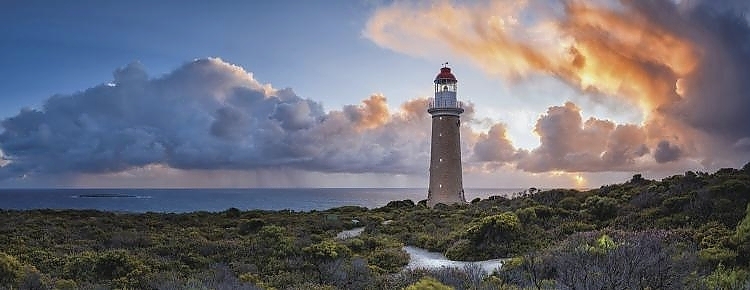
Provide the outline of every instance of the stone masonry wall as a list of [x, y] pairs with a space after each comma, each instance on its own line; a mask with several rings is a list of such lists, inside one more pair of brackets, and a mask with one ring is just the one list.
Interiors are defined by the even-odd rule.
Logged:
[[458, 116], [443, 115], [432, 117], [432, 129], [431, 150], [430, 175], [428, 199], [428, 206], [432, 207], [438, 203], [451, 204], [465, 202], [463, 190], [460, 139], [460, 120]]

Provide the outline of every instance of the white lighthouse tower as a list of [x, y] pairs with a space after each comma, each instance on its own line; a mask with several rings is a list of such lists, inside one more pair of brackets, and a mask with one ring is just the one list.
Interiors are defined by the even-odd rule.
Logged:
[[429, 172], [428, 206], [432, 207], [439, 203], [448, 204], [465, 203], [465, 199], [462, 181], [462, 172], [460, 138], [460, 116], [464, 111], [461, 103], [457, 99], [457, 80], [446, 63], [441, 69], [434, 81], [434, 97], [429, 104], [428, 113], [432, 115], [431, 158]]

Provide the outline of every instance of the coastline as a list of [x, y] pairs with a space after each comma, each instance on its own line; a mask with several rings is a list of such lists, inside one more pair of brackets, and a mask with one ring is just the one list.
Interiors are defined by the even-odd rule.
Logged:
[[[426, 198], [426, 189], [420, 188], [280, 188], [214, 189], [66, 189], [0, 189], [0, 208], [7, 210], [53, 209], [71, 209], [137, 213], [156, 212], [171, 213], [208, 212], [221, 212], [234, 207], [241, 210], [296, 211], [321, 211], [344, 206], [359, 206], [371, 209], [385, 206], [391, 201], [408, 199], [417, 202]], [[467, 202], [478, 197], [483, 199], [492, 196], [509, 196], [524, 189], [513, 188], [481, 189], [467, 189]]]

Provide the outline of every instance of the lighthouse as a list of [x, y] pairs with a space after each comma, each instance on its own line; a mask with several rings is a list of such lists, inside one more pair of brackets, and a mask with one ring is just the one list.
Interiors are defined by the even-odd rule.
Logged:
[[429, 102], [428, 113], [432, 115], [431, 157], [429, 171], [429, 183], [427, 205], [432, 207], [439, 203], [448, 204], [465, 203], [465, 199], [462, 181], [462, 172], [460, 138], [460, 116], [464, 111], [461, 103], [457, 99], [457, 80], [446, 62], [434, 80], [434, 98]]

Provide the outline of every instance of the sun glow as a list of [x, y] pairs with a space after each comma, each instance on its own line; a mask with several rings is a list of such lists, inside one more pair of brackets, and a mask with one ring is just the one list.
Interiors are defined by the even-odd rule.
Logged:
[[576, 174], [574, 177], [575, 184], [577, 188], [582, 188], [586, 186], [586, 182], [585, 178], [581, 175], [580, 174]]
[[684, 97], [686, 90], [685, 85], [686, 87], [685, 81], [683, 78], [679, 78], [675, 83], [675, 94], [676, 92], [679, 96]]

